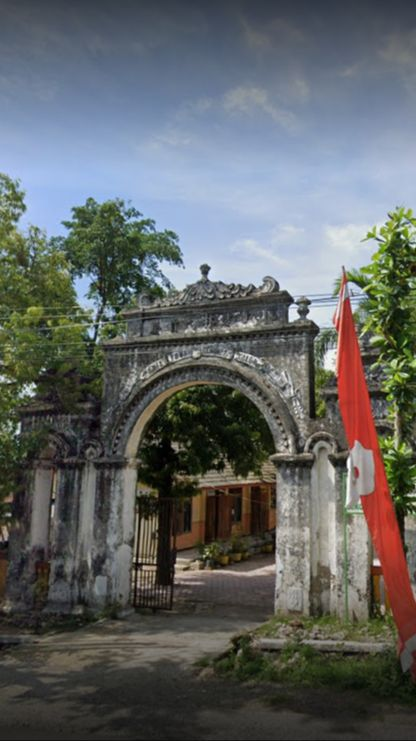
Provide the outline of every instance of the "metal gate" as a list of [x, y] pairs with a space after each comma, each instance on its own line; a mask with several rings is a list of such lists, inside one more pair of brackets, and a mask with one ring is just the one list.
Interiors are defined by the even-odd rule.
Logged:
[[176, 556], [175, 519], [176, 505], [174, 499], [160, 498], [153, 496], [139, 496], [136, 503], [135, 553], [132, 571], [132, 603], [135, 608], [149, 607], [154, 610], [161, 609], [172, 609], [173, 601], [174, 575]]

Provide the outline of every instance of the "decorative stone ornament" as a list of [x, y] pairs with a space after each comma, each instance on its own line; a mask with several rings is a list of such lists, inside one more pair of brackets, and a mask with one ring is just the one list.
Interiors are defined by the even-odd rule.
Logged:
[[233, 283], [227, 284], [220, 281], [211, 281], [208, 277], [211, 267], [205, 263], [200, 266], [201, 275], [201, 279], [195, 283], [188, 286], [180, 292], [176, 292], [166, 298], [155, 301], [153, 306], [174, 306], [179, 305], [209, 302], [234, 298], [243, 298], [279, 291], [279, 285], [275, 279], [269, 276], [264, 277], [262, 286], [256, 287], [253, 283], [246, 286]]
[[302, 321], [306, 320], [307, 315], [310, 313], [309, 308], [311, 302], [306, 296], [302, 296], [295, 302], [298, 307], [297, 311], [299, 316], [299, 320]]

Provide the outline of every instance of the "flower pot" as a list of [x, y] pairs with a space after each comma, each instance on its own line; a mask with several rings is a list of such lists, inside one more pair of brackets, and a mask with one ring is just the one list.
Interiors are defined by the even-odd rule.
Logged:
[[222, 554], [224, 555], [220, 555], [217, 557], [217, 561], [221, 566], [225, 566], [229, 564], [230, 556], [227, 554]]
[[233, 562], [237, 562], [241, 561], [242, 557], [242, 553], [241, 552], [239, 553], [232, 553], [231, 552], [230, 557]]

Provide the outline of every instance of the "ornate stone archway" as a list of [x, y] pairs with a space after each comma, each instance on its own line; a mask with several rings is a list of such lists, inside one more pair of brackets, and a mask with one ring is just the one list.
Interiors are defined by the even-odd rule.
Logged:
[[180, 390], [190, 386], [210, 384], [226, 385], [238, 390], [250, 399], [263, 415], [267, 422], [275, 442], [276, 450], [296, 452], [299, 433], [298, 427], [284, 399], [259, 378], [245, 369], [239, 368], [237, 364], [212, 356], [209, 358], [193, 359], [188, 360], [179, 367], [161, 371], [152, 378], [136, 386], [125, 405], [121, 414], [114, 427], [111, 443], [111, 453], [133, 457], [136, 453], [144, 427], [155, 411], [168, 397]]
[[[307, 613], [321, 608], [339, 611], [337, 600], [319, 596], [319, 589], [340, 591], [342, 576], [332, 550], [312, 548], [313, 528], [318, 531], [321, 507], [312, 507], [311, 494], [322, 471], [322, 453], [317, 441], [327, 441], [329, 434], [315, 418], [313, 342], [319, 328], [307, 318], [309, 301], [304, 297], [298, 301], [298, 318], [288, 319], [293, 298], [268, 276], [260, 287], [210, 281], [208, 265], [202, 265], [200, 280], [178, 293], [157, 302], [142, 294], [136, 307], [125, 312], [126, 334], [105, 344], [104, 394], [99, 414], [84, 423], [77, 418], [76, 450], [60, 459], [60, 512], [72, 514], [73, 521], [57, 522], [59, 537], [51, 566], [50, 606], [67, 610], [80, 603], [99, 608], [108, 603], [128, 604], [133, 541], [137, 450], [144, 427], [160, 404], [179, 389], [198, 384], [226, 384], [241, 391], [257, 406], [267, 422], [274, 438], [278, 511], [276, 608], [289, 612]], [[21, 527], [20, 541], [27, 554], [25, 573], [30, 582], [30, 521]], [[339, 477], [325, 476], [326, 496], [334, 499]], [[51, 428], [60, 430], [66, 421], [51, 417]], [[340, 524], [338, 507], [332, 532], [338, 531]], [[325, 553], [326, 563], [319, 562], [321, 551]], [[326, 538], [326, 524], [320, 527]]]

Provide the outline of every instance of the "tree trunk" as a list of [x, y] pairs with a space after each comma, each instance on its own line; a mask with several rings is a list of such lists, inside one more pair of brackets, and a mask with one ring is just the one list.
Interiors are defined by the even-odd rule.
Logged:
[[401, 414], [400, 410], [396, 409], [394, 413], [394, 436], [395, 446], [398, 447], [402, 443], [403, 439], [403, 423]]
[[174, 551], [172, 547], [172, 530], [174, 506], [172, 497], [166, 497], [160, 494], [159, 495], [158, 535], [157, 552], [157, 571], [156, 580], [158, 585], [165, 586], [170, 586], [173, 581]]

